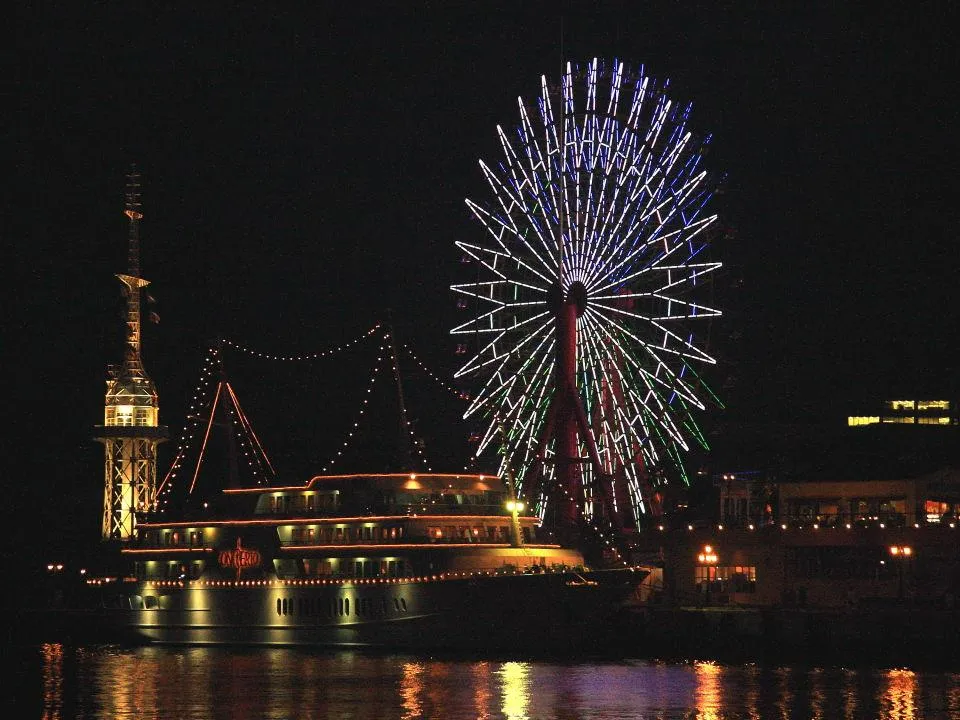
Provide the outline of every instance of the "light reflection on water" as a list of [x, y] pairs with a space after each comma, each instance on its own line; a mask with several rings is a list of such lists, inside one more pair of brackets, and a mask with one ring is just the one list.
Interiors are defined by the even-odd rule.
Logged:
[[19, 649], [21, 666], [13, 697], [23, 705], [39, 705], [40, 712], [28, 714], [50, 720], [65, 718], [327, 718], [456, 718], [500, 719], [645, 718], [713, 720], [773, 718], [881, 718], [892, 720], [960, 717], [960, 673], [892, 670], [725, 665], [709, 662], [667, 664], [643, 661], [568, 663], [449, 659], [330, 650], [275, 649], [74, 647], [50, 643]]

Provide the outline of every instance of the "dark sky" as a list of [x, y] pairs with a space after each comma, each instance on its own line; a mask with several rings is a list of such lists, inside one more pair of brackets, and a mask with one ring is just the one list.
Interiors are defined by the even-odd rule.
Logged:
[[[477, 158], [499, 159], [494, 125], [514, 126], [518, 94], [533, 103], [542, 73], [557, 76], [562, 58], [618, 57], [670, 81], [674, 97], [694, 103], [693, 127], [715, 135], [707, 165], [727, 180], [715, 206], [729, 232], [718, 239], [714, 254], [727, 265], [717, 288], [728, 315], [711, 330], [720, 364], [711, 379], [724, 395], [730, 417], [785, 418], [845, 413], [846, 405], [895, 394], [957, 397], [958, 145], [956, 19], [932, 3], [889, 10], [843, 3], [348, 3], [335, 10], [255, 12], [226, 6], [208, 14], [118, 11], [113, 4], [58, 14], [18, 8], [5, 76], [14, 101], [5, 118], [13, 144], [4, 215], [6, 296], [2, 345], [8, 385], [5, 475], [14, 508], [44, 500], [44, 517], [75, 516], [78, 500], [99, 512], [102, 450], [88, 440], [101, 418], [104, 366], [119, 359], [119, 284], [111, 276], [125, 267], [126, 219], [122, 214], [123, 175], [128, 162], [137, 161], [144, 178], [143, 275], [152, 281], [161, 323], [146, 327], [147, 367], [162, 389], [162, 419], [177, 434], [208, 343], [221, 335], [278, 354], [314, 351], [354, 337], [392, 310], [398, 334], [438, 371], [449, 376], [457, 362], [447, 330], [459, 319], [448, 285], [461, 279], [455, 240], [481, 234], [463, 204], [463, 197], [488, 198]], [[314, 466], [352, 407], [323, 395], [324, 386], [362, 387], [372, 357], [316, 367], [302, 380], [286, 370], [236, 367], [237, 391], [268, 446]], [[469, 432], [447, 422], [433, 443], [442, 456]]]

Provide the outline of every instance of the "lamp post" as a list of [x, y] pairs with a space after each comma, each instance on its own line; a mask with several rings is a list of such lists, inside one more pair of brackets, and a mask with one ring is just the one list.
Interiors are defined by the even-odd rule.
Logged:
[[506, 504], [506, 508], [511, 514], [511, 547], [521, 547], [522, 543], [522, 535], [519, 520], [519, 513], [526, 507], [522, 501], [510, 499]]
[[902, 601], [904, 596], [904, 563], [908, 561], [913, 555], [913, 550], [911, 546], [897, 545], [891, 545], [889, 548], [890, 555], [897, 561], [898, 573], [898, 599]]
[[706, 604], [710, 605], [710, 589], [711, 583], [716, 577], [716, 566], [718, 562], [718, 556], [711, 545], [704, 545], [701, 552], [697, 554], [697, 561], [701, 566], [705, 566], [705, 596]]

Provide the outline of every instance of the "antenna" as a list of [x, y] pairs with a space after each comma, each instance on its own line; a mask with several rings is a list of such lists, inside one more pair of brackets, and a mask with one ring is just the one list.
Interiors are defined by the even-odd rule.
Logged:
[[141, 177], [134, 162], [130, 167], [127, 176], [127, 181], [125, 191], [125, 205], [124, 214], [130, 219], [129, 234], [128, 263], [128, 275], [139, 278], [140, 267], [139, 256], [139, 222], [143, 217], [141, 199]]
[[140, 242], [139, 225], [143, 216], [141, 210], [141, 190], [140, 175], [134, 163], [127, 174], [124, 214], [129, 218], [128, 270], [126, 274], [118, 274], [117, 277], [124, 283], [127, 302], [126, 320], [127, 330], [124, 370], [131, 377], [146, 378], [142, 363], [141, 342], [141, 289], [150, 283], [140, 277]]

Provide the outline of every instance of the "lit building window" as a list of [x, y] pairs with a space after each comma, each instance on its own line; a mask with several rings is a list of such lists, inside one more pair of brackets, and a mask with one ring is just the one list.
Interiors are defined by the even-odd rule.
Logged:
[[879, 416], [848, 416], [847, 421], [849, 427], [877, 424], [880, 422]]
[[695, 568], [695, 583], [699, 592], [756, 593], [756, 566], [700, 566]]
[[946, 400], [922, 400], [917, 402], [917, 410], [925, 411], [926, 410], [944, 410], [949, 411], [950, 407], [950, 402]]

